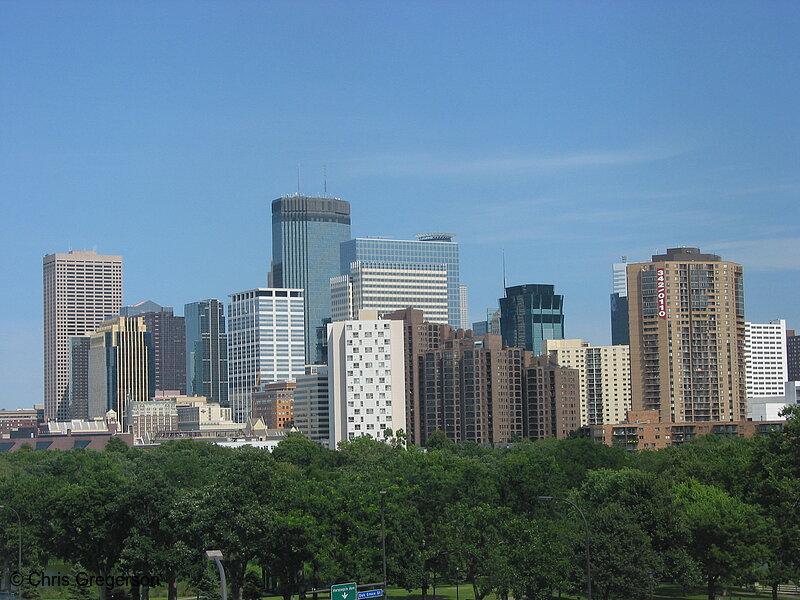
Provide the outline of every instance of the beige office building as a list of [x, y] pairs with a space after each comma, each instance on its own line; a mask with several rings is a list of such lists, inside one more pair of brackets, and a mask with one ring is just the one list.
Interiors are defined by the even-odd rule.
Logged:
[[561, 366], [577, 369], [580, 374], [580, 426], [621, 422], [631, 407], [630, 366], [630, 348], [626, 345], [602, 346], [593, 346], [581, 339], [568, 339], [564, 340], [543, 340], [543, 352], [549, 355], [550, 360]]
[[661, 255], [654, 255], [650, 263], [629, 263], [627, 267], [631, 365], [632, 410], [657, 410], [663, 423], [715, 421], [742, 421], [746, 419], [745, 366], [745, 336], [743, 271], [741, 265], [723, 260], [717, 255], [700, 253], [699, 248], [673, 248]]
[[355, 320], [361, 310], [373, 310], [383, 314], [408, 308], [422, 309], [426, 323], [448, 323], [448, 293], [447, 270], [445, 265], [419, 265], [400, 263], [369, 261], [356, 261], [350, 264], [350, 273], [331, 279], [331, 321]]
[[123, 281], [122, 276], [122, 257], [117, 255], [101, 255], [91, 251], [72, 251], [47, 255], [43, 258], [44, 328], [44, 394], [45, 418], [49, 420], [70, 420], [69, 394], [68, 385], [70, 374], [70, 337], [91, 334], [103, 320], [119, 313], [122, 302]]
[[155, 395], [153, 364], [154, 360], [151, 335], [147, 330], [142, 317], [118, 317], [102, 322], [90, 337], [89, 356], [89, 418], [104, 416], [110, 410], [114, 410], [118, 416], [121, 430], [126, 431], [127, 405], [132, 402], [147, 402]]

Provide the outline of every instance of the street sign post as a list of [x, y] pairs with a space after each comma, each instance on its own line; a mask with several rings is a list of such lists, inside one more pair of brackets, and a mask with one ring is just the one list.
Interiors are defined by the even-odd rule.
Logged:
[[357, 585], [354, 581], [350, 583], [331, 585], [331, 600], [357, 600]]

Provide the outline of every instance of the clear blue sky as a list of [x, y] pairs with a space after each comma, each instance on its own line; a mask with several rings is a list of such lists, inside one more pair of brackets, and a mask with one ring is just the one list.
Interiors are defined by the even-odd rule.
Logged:
[[501, 250], [505, 249], [509, 284], [552, 283], [566, 296], [566, 336], [609, 343], [610, 265], [624, 255], [637, 261], [675, 245], [694, 245], [745, 265], [747, 320], [785, 319], [799, 330], [800, 207], [800, 2], [653, 2], [633, 2], [0, 2], [0, 234], [3, 292], [0, 296], [0, 407], [28, 406], [42, 399], [41, 258], [48, 253], [87, 248], [124, 256], [125, 304], [148, 299], [182, 310], [183, 303], [264, 285], [270, 257], [270, 200], [296, 190], [296, 165], [301, 164], [302, 193], [321, 193], [323, 167], [328, 166], [328, 193], [352, 202], [353, 234], [405, 237], [424, 231], [455, 231], [462, 250], [462, 281], [469, 286], [471, 321], [501, 295]]

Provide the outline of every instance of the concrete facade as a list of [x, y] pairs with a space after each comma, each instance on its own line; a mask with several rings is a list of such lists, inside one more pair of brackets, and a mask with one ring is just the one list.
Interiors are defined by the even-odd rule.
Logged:
[[122, 257], [118, 255], [101, 255], [91, 251], [72, 251], [47, 255], [43, 259], [44, 327], [44, 400], [46, 419], [51, 420], [65, 420], [70, 418], [69, 393], [69, 346], [71, 337], [89, 334], [104, 320], [117, 314], [122, 305], [123, 271]]
[[366, 435], [383, 440], [385, 431], [403, 429], [406, 423], [403, 327], [399, 321], [377, 319], [374, 311], [363, 311], [359, 319], [333, 323], [328, 326], [328, 342], [330, 410], [330, 447], [335, 449], [341, 441]]
[[788, 380], [786, 337], [786, 320], [779, 319], [764, 323], [745, 322], [745, 354], [746, 386], [748, 402], [751, 398], [773, 396], [784, 396], [784, 385]]

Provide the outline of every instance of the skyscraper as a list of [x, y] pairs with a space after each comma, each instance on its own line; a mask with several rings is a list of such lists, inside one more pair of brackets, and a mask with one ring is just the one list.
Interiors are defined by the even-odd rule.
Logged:
[[130, 306], [121, 307], [120, 315], [127, 317], [141, 316], [147, 329], [151, 333], [155, 359], [154, 368], [155, 387], [156, 391], [167, 391], [178, 392], [180, 396], [186, 394], [186, 341], [184, 317], [173, 315], [173, 307], [163, 307], [151, 301], [146, 301]]
[[355, 319], [361, 310], [376, 310], [379, 314], [409, 308], [415, 308], [423, 311], [426, 321], [437, 323], [448, 323], [447, 272], [444, 265], [415, 265], [403, 263], [388, 263], [369, 261], [355, 261], [349, 265], [348, 274], [331, 279], [332, 321]]
[[785, 384], [788, 380], [786, 337], [786, 320], [778, 319], [765, 323], [745, 322], [745, 358], [747, 398], [778, 396], [785, 396]]
[[229, 400], [235, 422], [243, 423], [251, 416], [253, 392], [264, 384], [280, 381], [291, 381], [305, 372], [304, 304], [303, 289], [271, 288], [258, 288], [232, 294], [228, 315], [228, 374]]
[[151, 400], [155, 392], [154, 382], [152, 336], [146, 329], [142, 317], [118, 317], [102, 322], [90, 337], [89, 360], [89, 417], [103, 417], [109, 409], [115, 411], [122, 430], [124, 431], [127, 406], [130, 402], [145, 402]]
[[70, 418], [69, 395], [68, 387], [70, 374], [70, 337], [90, 334], [105, 319], [117, 314], [122, 304], [122, 257], [117, 255], [100, 255], [93, 251], [72, 251], [47, 255], [43, 259], [44, 322], [44, 392], [45, 418], [49, 420], [66, 420]]
[[631, 388], [634, 410], [658, 410], [662, 422], [671, 423], [702, 421], [737, 421], [746, 419], [744, 342], [745, 338], [743, 274], [741, 265], [724, 261], [717, 255], [700, 253], [699, 248], [670, 248], [665, 254], [653, 256], [650, 263], [631, 263], [627, 265], [631, 364]]
[[501, 315], [500, 324], [504, 346], [519, 348], [531, 351], [538, 356], [543, 352], [542, 341], [546, 339], [564, 339], [564, 329], [563, 296], [555, 294], [554, 285], [527, 284], [506, 288], [506, 297], [499, 299]]
[[89, 362], [90, 334], [82, 336], [74, 336], [69, 338], [69, 382], [68, 386], [69, 396], [69, 409], [70, 419], [88, 419], [89, 413]]
[[356, 238], [343, 243], [341, 247], [341, 257], [340, 274], [348, 274], [351, 263], [358, 261], [389, 263], [400, 265], [421, 265], [443, 267], [447, 275], [447, 323], [456, 328], [461, 327], [461, 302], [459, 260], [459, 250], [458, 243], [453, 241], [454, 234], [446, 233], [417, 234], [417, 240], [398, 240], [378, 238]]
[[[612, 293], [610, 297], [611, 321], [611, 333], [612, 345], [628, 345], [630, 340], [628, 318], [627, 277], [627, 262], [613, 263], [612, 273], [613, 275], [613, 284]], [[623, 261], [627, 258], [623, 256]]]
[[307, 364], [318, 360], [316, 349], [316, 330], [331, 313], [330, 279], [343, 273], [340, 269], [340, 244], [350, 239], [350, 203], [337, 199], [300, 196], [278, 198], [272, 202], [272, 263], [268, 286], [276, 288], [291, 288], [304, 290], [305, 306], [305, 355]]
[[468, 292], [468, 286], [461, 284], [459, 287], [459, 312], [461, 321], [458, 328], [465, 330], [469, 328]]
[[185, 304], [184, 313], [185, 317], [187, 394], [191, 396], [206, 396], [208, 401], [228, 408], [228, 354], [226, 328], [223, 304], [216, 298]]

